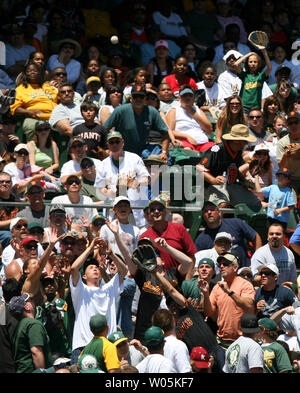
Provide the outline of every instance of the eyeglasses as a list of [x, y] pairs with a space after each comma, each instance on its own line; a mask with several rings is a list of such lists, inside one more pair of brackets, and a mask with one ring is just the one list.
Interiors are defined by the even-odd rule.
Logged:
[[92, 224], [95, 226], [96, 226], [96, 227], [105, 225], [105, 222], [101, 221], [96, 221]]
[[81, 165], [81, 168], [84, 169], [94, 166], [94, 163], [92, 162], [86, 162], [86, 163]]
[[73, 184], [74, 182], [77, 186], [78, 185], [82, 182], [78, 179], [74, 179], [72, 180], [73, 179], [67, 181], [67, 185], [69, 185], [69, 186]]
[[108, 143], [111, 144], [118, 144], [122, 141], [119, 139], [112, 139], [114, 140], [109, 140]]
[[48, 131], [52, 130], [51, 129], [50, 127], [44, 127], [36, 129], [37, 132]]
[[14, 226], [15, 229], [20, 230], [22, 227], [27, 228], [28, 226], [28, 224], [26, 223], [21, 223], [23, 224], [18, 224]]
[[281, 87], [280, 90], [283, 91], [290, 91], [291, 90], [290, 87]]
[[57, 76], [67, 76], [67, 73], [63, 72], [58, 72], [53, 75]]
[[260, 275], [270, 276], [274, 276], [276, 274], [274, 272], [270, 271], [262, 271], [261, 270]]
[[215, 206], [208, 206], [210, 207], [205, 207], [203, 210], [204, 213], [207, 213], [209, 211], [216, 211], [217, 209], [217, 207]]
[[16, 155], [23, 156], [27, 156], [30, 154], [26, 151], [20, 151], [16, 153], [18, 154]]
[[26, 244], [24, 247], [24, 248], [29, 249], [34, 249], [32, 248], [37, 249], [38, 246], [37, 243], [28, 243], [30, 244]]
[[12, 181], [10, 180], [0, 180], [0, 184], [11, 184]]
[[261, 119], [263, 117], [261, 115], [255, 116], [256, 115], [252, 116], [254, 115], [248, 117], [251, 119], [256, 119], [254, 118], [258, 119]]
[[60, 91], [60, 94], [65, 95], [66, 93], [70, 94], [75, 92], [71, 89], [66, 90]]
[[160, 212], [164, 210], [165, 208], [162, 206], [156, 206], [158, 207], [154, 207], [150, 208], [150, 212], [160, 211], [158, 212]]
[[227, 267], [233, 264], [232, 263], [232, 262], [225, 259], [224, 259], [219, 262], [218, 263], [219, 266], [223, 265], [223, 266]]

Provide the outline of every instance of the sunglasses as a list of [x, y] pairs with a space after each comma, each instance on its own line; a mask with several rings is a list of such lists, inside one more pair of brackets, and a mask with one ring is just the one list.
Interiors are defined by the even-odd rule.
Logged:
[[29, 249], [34, 249], [32, 248], [37, 249], [38, 245], [35, 243], [30, 243], [26, 245], [25, 244], [24, 248]]
[[55, 73], [55, 76], [67, 76], [67, 73], [63, 72], [59, 72]]
[[27, 228], [28, 226], [28, 224], [26, 223], [22, 223], [24, 224], [18, 224], [15, 226], [14, 227], [15, 229], [20, 230], [22, 227]]
[[274, 272], [270, 271], [265, 271], [263, 272], [264, 271], [260, 272], [260, 275], [270, 276], [274, 276], [276, 274]]
[[88, 162], [86, 163], [81, 165], [81, 168], [84, 169], [94, 166], [94, 163], [90, 162]]
[[10, 180], [0, 180], [0, 184], [11, 184], [12, 181]]
[[232, 103], [231, 101], [230, 106], [239, 106], [242, 104], [238, 103]]
[[260, 119], [263, 117], [260, 115], [258, 116], [249, 116], [250, 119], [256, 119], [254, 118], [259, 119]]
[[60, 94], [65, 95], [67, 93], [72, 94], [70, 93], [74, 93], [75, 92], [71, 89], [66, 90], [60, 91]]
[[69, 180], [67, 181], [67, 185], [69, 185], [69, 186], [73, 184], [74, 183], [77, 185], [81, 184], [81, 181], [79, 179], [75, 179], [73, 180]]
[[23, 156], [27, 156], [30, 154], [26, 151], [20, 151], [16, 153], [18, 154], [16, 155]]
[[203, 212], [206, 213], [209, 211], [216, 211], [217, 209], [217, 207], [213, 206], [209, 206], [211, 207], [207, 207], [203, 209]]
[[280, 90], [283, 91], [290, 91], [290, 87], [281, 87]]
[[114, 140], [109, 140], [108, 143], [111, 144], [119, 144], [121, 142], [120, 139], [112, 139]]
[[232, 265], [232, 262], [225, 259], [223, 260], [222, 260], [219, 262], [218, 263], [219, 267], [220, 266], [222, 265], [226, 267]]
[[160, 211], [158, 212], [160, 212], [164, 210], [165, 208], [162, 206], [156, 206], [158, 207], [154, 207], [150, 208], [150, 212]]
[[37, 132], [48, 131], [52, 130], [51, 129], [50, 127], [44, 127], [36, 129]]

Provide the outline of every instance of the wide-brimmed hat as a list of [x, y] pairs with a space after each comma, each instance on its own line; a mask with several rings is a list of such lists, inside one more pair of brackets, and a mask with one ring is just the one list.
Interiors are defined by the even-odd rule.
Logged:
[[64, 45], [65, 43], [69, 43], [73, 45], [74, 45], [75, 50], [74, 54], [74, 58], [75, 58], [79, 57], [82, 51], [82, 48], [80, 44], [75, 40], [69, 38], [65, 38], [57, 42], [56, 49], [57, 53], [63, 44]]
[[251, 135], [249, 132], [249, 128], [245, 125], [241, 124], [237, 124], [233, 126], [228, 134], [223, 135], [223, 139], [228, 140], [241, 140], [249, 142], [256, 142], [256, 137]]

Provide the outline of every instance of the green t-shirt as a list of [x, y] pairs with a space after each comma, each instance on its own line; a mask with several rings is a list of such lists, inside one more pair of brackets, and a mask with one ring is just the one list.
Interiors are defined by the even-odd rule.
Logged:
[[242, 81], [242, 85], [241, 89], [240, 94], [244, 107], [248, 109], [253, 108], [261, 108], [262, 94], [263, 83], [268, 79], [264, 71], [258, 74], [249, 74], [243, 71], [238, 75]]
[[283, 346], [275, 341], [270, 344], [264, 344], [261, 346], [264, 352], [264, 373], [281, 373], [285, 371], [292, 371], [292, 366], [287, 353]]
[[35, 369], [33, 361], [31, 351], [31, 347], [38, 346], [42, 347], [45, 359], [45, 368], [48, 368], [52, 366], [51, 354], [49, 344], [49, 339], [45, 328], [41, 322], [33, 318], [23, 318], [20, 322], [16, 330], [13, 340], [13, 350], [17, 373], [32, 373]]
[[164, 138], [169, 129], [155, 108], [146, 105], [140, 115], [134, 112], [131, 102], [128, 104], [124, 104], [116, 108], [103, 125], [108, 130], [112, 129], [113, 127], [122, 134], [124, 141], [124, 150], [140, 155], [145, 146], [150, 130], [154, 130], [159, 131]]

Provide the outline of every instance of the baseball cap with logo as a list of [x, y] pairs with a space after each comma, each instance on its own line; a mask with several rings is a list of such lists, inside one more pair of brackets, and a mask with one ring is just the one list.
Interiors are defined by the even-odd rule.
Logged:
[[131, 92], [131, 96], [135, 96], [139, 95], [142, 96], [146, 96], [146, 89], [144, 85], [143, 85], [135, 84], [137, 85], [133, 85], [132, 88]]
[[156, 326], [151, 326], [151, 327], [147, 329], [144, 336], [145, 344], [147, 346], [156, 346], [163, 342], [164, 338], [164, 333], [162, 329]]
[[111, 131], [113, 132], [109, 132], [107, 135], [107, 141], [108, 141], [113, 138], [116, 138], [123, 139], [122, 134], [120, 132], [116, 131]]
[[277, 326], [275, 321], [269, 318], [265, 318], [267, 317], [259, 319], [258, 324], [260, 326], [270, 331], [277, 331]]
[[215, 271], [215, 265], [214, 261], [210, 258], [202, 258], [199, 262], [198, 267], [202, 265], [202, 264], [206, 264], [210, 265]]
[[291, 172], [286, 168], [279, 168], [276, 173], [276, 175], [280, 175], [279, 174], [283, 175], [287, 177], [290, 177], [291, 176]]
[[245, 333], [256, 333], [260, 332], [259, 324], [258, 323], [258, 319], [256, 315], [255, 314], [247, 313], [248, 314], [244, 314], [241, 318], [241, 330]]
[[31, 242], [33, 242], [38, 243], [38, 242], [34, 236], [28, 235], [30, 236], [27, 236], [21, 241], [19, 245], [20, 247], [24, 247]]
[[98, 363], [96, 357], [90, 354], [84, 354], [79, 358], [78, 362], [79, 372], [82, 373], [97, 373], [101, 372], [98, 367]]
[[168, 42], [164, 40], [159, 40], [155, 42], [155, 46], [154, 46], [156, 50], [158, 47], [164, 47], [168, 49]]
[[195, 365], [199, 368], [209, 368], [209, 356], [207, 350], [204, 348], [199, 346], [193, 348], [190, 355], [190, 359], [194, 361]]
[[108, 338], [108, 340], [114, 344], [116, 347], [119, 344], [124, 341], [128, 341], [127, 337], [125, 337], [122, 331], [118, 331], [111, 333]]
[[293, 111], [289, 113], [287, 117], [287, 120], [289, 120], [293, 118], [295, 118], [299, 120], [300, 122], [300, 113]]
[[224, 232], [219, 232], [215, 237], [215, 243], [217, 240], [224, 239], [225, 239], [231, 242], [233, 241], [232, 235], [230, 233]]
[[8, 307], [9, 311], [13, 314], [21, 315], [23, 313], [26, 303], [29, 299], [30, 297], [28, 293], [25, 293], [20, 296], [16, 296], [12, 297], [8, 305]]

